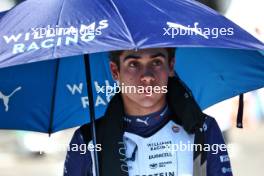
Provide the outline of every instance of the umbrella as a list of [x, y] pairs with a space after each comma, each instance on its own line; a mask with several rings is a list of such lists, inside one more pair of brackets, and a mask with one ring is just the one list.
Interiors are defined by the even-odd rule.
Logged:
[[[86, 115], [89, 113], [88, 108], [88, 104], [87, 88], [83, 56], [75, 56], [67, 58], [40, 62], [4, 68], [0, 70], [0, 78], [1, 82], [0, 87], [0, 116], [0, 129], [15, 129], [36, 131], [50, 134], [65, 129], [81, 125], [90, 122]], [[104, 55], [102, 54], [91, 54], [91, 65], [95, 66], [91, 68], [92, 73], [96, 73], [96, 69], [95, 65], [100, 65], [103, 67], [99, 74], [92, 74], [94, 92], [95, 106], [95, 116], [98, 117], [102, 116], [106, 105], [110, 100], [112, 94], [107, 95], [98, 90], [100, 88], [107, 85], [114, 85], [108, 67], [107, 59], [98, 59]]]
[[[210, 9], [198, 3], [191, 1], [168, 1], [165, 3], [154, 0], [152, 1], [128, 1], [125, 3], [118, 1], [99, 1], [95, 3], [91, 1], [76, 0], [56, 1], [48, 0], [44, 2], [33, 0], [29, 0], [22, 3], [9, 12], [1, 20], [0, 24], [1, 30], [0, 47], [0, 67], [5, 67], [73, 55], [78, 55], [86, 53], [95, 53], [112, 50], [127, 49], [136, 49], [152, 47], [182, 47], [187, 46], [242, 49], [252, 50], [263, 49], [263, 44], [236, 25], [222, 16]], [[256, 77], [261, 79], [261, 69], [255, 70], [261, 66], [261, 62], [256, 51], [244, 51], [245, 56], [238, 50], [215, 50], [211, 49], [207, 51], [199, 50], [201, 56], [212, 58], [210, 62], [221, 62], [220, 74], [214, 77], [210, 77], [212, 84], [196, 84], [202, 80], [206, 80], [206, 76], [210, 75], [212, 71], [206, 73], [201, 70], [197, 70], [196, 73], [203, 73], [192, 75], [188, 73], [181, 75], [181, 69], [188, 70], [181, 64], [177, 64], [178, 67], [177, 72], [182, 79], [191, 89], [202, 109], [225, 99], [250, 90], [263, 86], [261, 81], [254, 80], [250, 82], [250, 86], [236, 84], [234, 88], [240, 87], [237, 91], [230, 89], [228, 91], [219, 85], [223, 81], [228, 81], [235, 85], [234, 77], [230, 78], [222, 74], [222, 72], [234, 71], [230, 65], [243, 65], [239, 60], [247, 56], [251, 58], [255, 58], [257, 67], [251, 64], [251, 73], [255, 73]], [[195, 59], [189, 60], [193, 57], [196, 57], [196, 50], [189, 48], [176, 58], [184, 57], [190, 67]], [[224, 58], [230, 58], [229, 56], [236, 56], [238, 58], [233, 64], [229, 63], [229, 59], [224, 62]], [[209, 93], [208, 88], [218, 88], [219, 93]], [[142, 10], [135, 12], [133, 7], [141, 6]], [[234, 75], [241, 74], [241, 70], [245, 70], [241, 68], [236, 73], [230, 72]], [[244, 71], [244, 75], [254, 75]], [[243, 80], [238, 79], [237, 83], [242, 83]], [[42, 10], [35, 8], [37, 6], [41, 6]], [[145, 20], [139, 20], [141, 15]], [[194, 68], [203, 68], [196, 65]], [[154, 15], [158, 20], [153, 20]], [[44, 132], [44, 128], [38, 130]], [[74, 29], [64, 31], [63, 29]], [[182, 53], [179, 49], [177, 53]], [[189, 53], [194, 53], [192, 57]], [[73, 31], [78, 30], [77, 34]], [[226, 71], [222, 68], [228, 68]], [[207, 61], [202, 64], [207, 64]]]
[[[89, 0], [60, 0], [56, 1], [50, 0], [45, 1], [32, 0], [28, 0], [16, 7], [4, 16], [0, 22], [0, 46], [0, 67], [6, 67], [39, 61], [84, 54], [89, 54], [117, 50], [137, 49], [159, 47], [200, 47], [223, 48], [238, 49], [232, 52], [238, 53], [241, 49], [253, 51], [245, 51], [247, 58], [254, 58], [258, 56], [255, 63], [245, 70], [244, 74], [253, 73], [249, 75], [250, 79], [257, 75], [258, 80], [263, 78], [263, 71], [258, 68], [262, 68], [263, 58], [256, 50], [264, 50], [264, 45], [241, 28], [209, 8], [194, 1], [186, 0], [169, 0], [165, 2], [156, 0], [130, 0], [126, 1], [106, 0], [93, 1]], [[223, 99], [218, 97], [222, 97], [227, 98], [247, 90], [251, 90], [263, 86], [262, 82], [240, 89], [235, 86], [244, 86], [239, 82], [241, 84], [231, 85], [227, 84], [223, 95], [217, 95], [215, 99], [208, 95], [211, 102], [202, 106], [206, 107]], [[210, 59], [209, 67], [212, 61], [216, 64], [222, 64], [224, 68], [229, 69], [229, 71], [220, 69], [216, 80], [224, 84], [231, 77], [222, 73], [232, 73], [232, 67], [225, 67], [230, 62], [222, 62], [221, 55], [218, 59]], [[94, 68], [88, 63], [92, 61], [90, 55], [85, 55], [84, 63], [85, 63], [87, 84], [91, 85], [92, 80], [90, 68]], [[87, 92], [88, 92], [91, 121], [94, 122], [93, 94], [91, 86], [88, 86]], [[242, 71], [246, 66], [237, 59], [234, 64]], [[213, 94], [208, 91], [202, 91], [198, 89], [198, 97], [203, 97], [199, 93]], [[226, 50], [215, 52], [222, 55]], [[206, 66], [199, 65], [204, 70]], [[196, 88], [191, 89], [194, 93]], [[184, 81], [183, 76], [179, 74]], [[238, 71], [235, 73], [242, 73]]]

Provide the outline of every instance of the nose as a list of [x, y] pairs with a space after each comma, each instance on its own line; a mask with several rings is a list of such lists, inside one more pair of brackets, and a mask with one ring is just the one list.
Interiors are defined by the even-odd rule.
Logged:
[[149, 84], [155, 80], [155, 78], [153, 72], [148, 69], [145, 69], [141, 77], [141, 82], [145, 84]]

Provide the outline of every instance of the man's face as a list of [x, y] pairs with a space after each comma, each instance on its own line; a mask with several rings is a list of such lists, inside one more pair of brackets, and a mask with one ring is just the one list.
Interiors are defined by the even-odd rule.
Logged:
[[[118, 80], [121, 86], [135, 86], [138, 91], [134, 92], [122, 92], [122, 97], [128, 102], [132, 104], [136, 104], [141, 107], [149, 108], [162, 101], [165, 101], [166, 98], [164, 88], [166, 89], [167, 84], [169, 75], [172, 76], [173, 72], [174, 58], [171, 58], [172, 61], [169, 63], [168, 53], [166, 49], [162, 48], [157, 48], [155, 49], [145, 49], [137, 51], [125, 51], [121, 53], [120, 57], [120, 65], [119, 70], [115, 63], [111, 62], [110, 65], [111, 69], [114, 79]], [[156, 91], [154, 91], [154, 87], [156, 87]], [[142, 87], [144, 91], [142, 93]]]

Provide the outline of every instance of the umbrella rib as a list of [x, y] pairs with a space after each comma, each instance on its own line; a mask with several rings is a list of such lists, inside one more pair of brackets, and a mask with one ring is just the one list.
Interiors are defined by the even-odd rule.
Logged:
[[[57, 60], [56, 63], [56, 68], [55, 83], [54, 89], [51, 105], [52, 105], [51, 109], [50, 118], [49, 128], [48, 130], [49, 136], [51, 135], [52, 131], [54, 117], [54, 113], [56, 97], [57, 82], [58, 74], [59, 60]], [[62, 3], [59, 14], [58, 19], [56, 25], [58, 25], [61, 17], [62, 11], [65, 1], [66, 0], [63, 0]], [[56, 45], [53, 49], [52, 56], [55, 57], [54, 54], [56, 51]]]
[[53, 130], [54, 114], [55, 106], [56, 97], [57, 87], [58, 74], [59, 70], [60, 61], [58, 58], [56, 61], [55, 70], [56, 68], [55, 73], [54, 83], [52, 96], [51, 101], [50, 119], [48, 131], [50, 137]]
[[130, 32], [128, 27], [126, 23], [125, 22], [124, 18], [123, 17], [119, 11], [116, 5], [113, 1], [114, 0], [110, 0], [110, 1], [117, 13], [120, 18], [120, 19], [122, 22], [126, 30], [130, 41], [136, 50], [137, 48], [137, 47], [133, 39], [131, 32]]

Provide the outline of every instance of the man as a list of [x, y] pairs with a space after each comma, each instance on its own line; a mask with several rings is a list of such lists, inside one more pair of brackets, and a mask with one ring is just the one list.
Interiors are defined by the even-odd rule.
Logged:
[[[232, 175], [229, 158], [226, 150], [214, 150], [219, 146], [224, 144], [221, 132], [214, 119], [203, 114], [188, 91], [178, 78], [174, 76], [174, 66], [175, 60], [173, 48], [155, 48], [135, 51], [118, 51], [110, 53], [110, 68], [114, 79], [117, 80], [122, 87], [135, 87], [134, 92], [124, 91], [115, 95], [110, 102], [106, 111], [105, 116], [96, 121], [96, 128], [97, 142], [102, 147], [99, 156], [100, 175], [105, 176], [119, 176], [123, 175], [136, 176], [177, 176], [184, 175], [207, 176], [218, 176]], [[69, 151], [66, 157], [64, 175], [75, 176], [92, 176], [95, 170], [93, 152], [89, 152], [82, 154], [78, 151]], [[75, 144], [79, 145], [86, 144], [92, 144], [89, 124], [83, 126], [75, 132], [70, 145]]]

